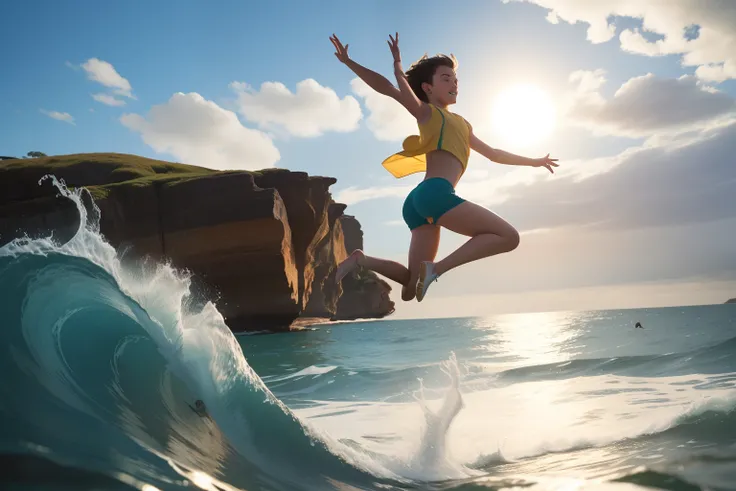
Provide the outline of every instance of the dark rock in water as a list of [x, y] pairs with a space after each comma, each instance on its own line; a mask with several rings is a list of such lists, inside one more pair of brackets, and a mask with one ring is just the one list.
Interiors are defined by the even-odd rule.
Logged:
[[732, 298], [725, 302], [727, 304], [736, 303], [736, 298]]
[[343, 280], [343, 293], [339, 298], [336, 315], [331, 320], [351, 320], [365, 318], [381, 318], [393, 313], [395, 309], [395, 304], [390, 298], [391, 286], [373, 272], [366, 270], [359, 270], [351, 275], [346, 276]]
[[299, 317], [353, 318], [358, 317], [381, 317], [393, 311], [389, 284], [357, 272], [344, 280], [342, 286], [334, 284], [335, 265], [359, 244], [362, 248], [362, 233], [356, 219], [342, 214], [347, 206], [333, 202], [329, 189], [336, 179], [280, 169], [269, 169], [257, 172], [235, 171], [221, 172], [199, 167], [171, 163], [122, 154], [84, 154], [8, 161], [0, 163], [0, 245], [26, 233], [31, 237], [47, 236], [52, 230], [58, 241], [68, 240], [79, 225], [73, 202], [56, 196], [57, 192], [49, 180], [38, 186], [40, 177], [50, 173], [64, 180], [68, 187], [87, 187], [101, 211], [100, 230], [110, 243], [132, 260], [148, 257], [158, 260], [170, 260], [174, 266], [192, 271], [196, 289], [214, 300], [232, 330], [286, 330]]

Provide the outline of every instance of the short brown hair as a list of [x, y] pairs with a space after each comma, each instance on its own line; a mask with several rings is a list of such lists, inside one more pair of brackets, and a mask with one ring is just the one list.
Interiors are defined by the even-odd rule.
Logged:
[[442, 66], [446, 66], [456, 71], [458, 64], [456, 58], [452, 54], [448, 57], [447, 55], [439, 54], [430, 58], [426, 54], [410, 66], [406, 73], [406, 76], [410, 86], [417, 97], [424, 102], [428, 102], [427, 95], [422, 88], [422, 83], [432, 83], [432, 79], [438, 67]]

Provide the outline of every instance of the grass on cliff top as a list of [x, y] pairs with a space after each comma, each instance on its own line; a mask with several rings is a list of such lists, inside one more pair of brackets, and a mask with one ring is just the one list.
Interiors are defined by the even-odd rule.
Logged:
[[[129, 154], [109, 153], [89, 153], [52, 156], [28, 159], [13, 159], [0, 161], [0, 180], [7, 179], [32, 171], [42, 174], [54, 174], [66, 180], [70, 188], [81, 186], [86, 187], [96, 199], [106, 197], [111, 186], [125, 185], [132, 186], [147, 186], [156, 181], [172, 181], [218, 174], [227, 174], [240, 171], [219, 171], [198, 166], [164, 161]], [[246, 171], [251, 174], [258, 175], [283, 169], [269, 169], [257, 171]], [[76, 174], [73, 179], [68, 178], [72, 173]], [[84, 178], [89, 175], [89, 180]]]
[[23, 168], [36, 168], [50, 171], [69, 168], [86, 164], [92, 164], [102, 167], [106, 167], [111, 173], [120, 172], [136, 174], [140, 177], [154, 174], [171, 173], [217, 172], [206, 168], [191, 165], [162, 161], [134, 155], [113, 153], [90, 153], [86, 154], [76, 154], [52, 156], [28, 159], [17, 159], [0, 161], [0, 172], [10, 172]]

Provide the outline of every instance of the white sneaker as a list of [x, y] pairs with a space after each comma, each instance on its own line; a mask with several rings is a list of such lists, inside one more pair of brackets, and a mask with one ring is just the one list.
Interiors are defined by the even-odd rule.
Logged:
[[435, 271], [434, 263], [430, 261], [425, 261], [420, 264], [420, 270], [416, 288], [416, 297], [418, 302], [422, 301], [431, 283], [437, 280], [438, 276]]

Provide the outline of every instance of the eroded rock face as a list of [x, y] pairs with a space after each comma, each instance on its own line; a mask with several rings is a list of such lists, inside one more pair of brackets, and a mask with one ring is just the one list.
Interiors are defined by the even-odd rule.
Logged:
[[339, 298], [343, 291], [342, 286], [335, 283], [335, 273], [337, 265], [347, 257], [341, 219], [346, 204], [331, 203], [329, 207], [328, 216], [329, 231], [317, 247], [317, 255], [314, 261], [314, 279], [312, 285], [312, 292], [303, 315], [315, 317], [330, 318], [335, 316]]
[[27, 236], [32, 238], [47, 237], [50, 231], [54, 231], [54, 237], [61, 242], [65, 242], [72, 238], [79, 226], [79, 217], [76, 207], [73, 202], [65, 198], [57, 198], [52, 193], [44, 197], [39, 197], [25, 201], [5, 203], [0, 202], [0, 247], [16, 238]]
[[164, 256], [195, 273], [197, 277], [216, 290], [218, 296], [217, 307], [233, 330], [245, 330], [258, 323], [261, 329], [288, 325], [301, 311], [298, 294], [298, 270], [294, 254], [292, 231], [289, 225], [285, 204], [275, 189], [262, 189], [255, 186], [251, 174], [238, 174], [209, 176], [166, 183], [159, 186], [158, 194], [161, 241]]
[[292, 234], [293, 250], [299, 275], [298, 282], [298, 301], [301, 308], [305, 309], [310, 297], [315, 273], [315, 258], [319, 248], [329, 231], [328, 209], [332, 199], [327, 189], [337, 181], [333, 178], [309, 176], [303, 172], [292, 172], [284, 170], [274, 170], [254, 176], [255, 184], [262, 188], [273, 188], [277, 190], [285, 203]]
[[348, 254], [358, 249], [363, 249], [363, 233], [360, 224], [354, 216], [350, 215], [343, 215], [340, 219], [345, 238], [345, 247]]
[[77, 214], [72, 202], [57, 196], [49, 181], [38, 187], [38, 180], [48, 172], [64, 179], [67, 185], [88, 187], [101, 211], [100, 230], [110, 243], [132, 260], [150, 257], [156, 260], [170, 260], [175, 267], [190, 270], [197, 290], [215, 301], [232, 330], [287, 329], [295, 318], [306, 315], [337, 318], [382, 316], [394, 309], [388, 295], [390, 286], [373, 275], [346, 278], [342, 286], [334, 284], [334, 268], [358, 243], [362, 248], [362, 232], [356, 219], [343, 215], [345, 206], [332, 201], [329, 189], [335, 179], [276, 169], [259, 172], [222, 172], [118, 154], [86, 154], [0, 163], [0, 180], [5, 194], [0, 196], [0, 246], [25, 232], [32, 236], [46, 236], [51, 230], [59, 240], [68, 240], [79, 225]]
[[372, 271], [359, 269], [344, 278], [340, 284], [335, 283], [335, 271], [338, 264], [355, 250], [363, 248], [363, 233], [359, 223], [353, 216], [343, 214], [346, 206], [342, 204], [331, 204], [329, 214], [330, 231], [319, 247], [319, 253], [315, 261], [315, 277], [310, 301], [303, 315], [307, 316], [327, 318], [334, 320], [349, 320], [363, 318], [380, 318], [392, 314], [395, 308], [394, 302], [390, 298], [391, 286]]

